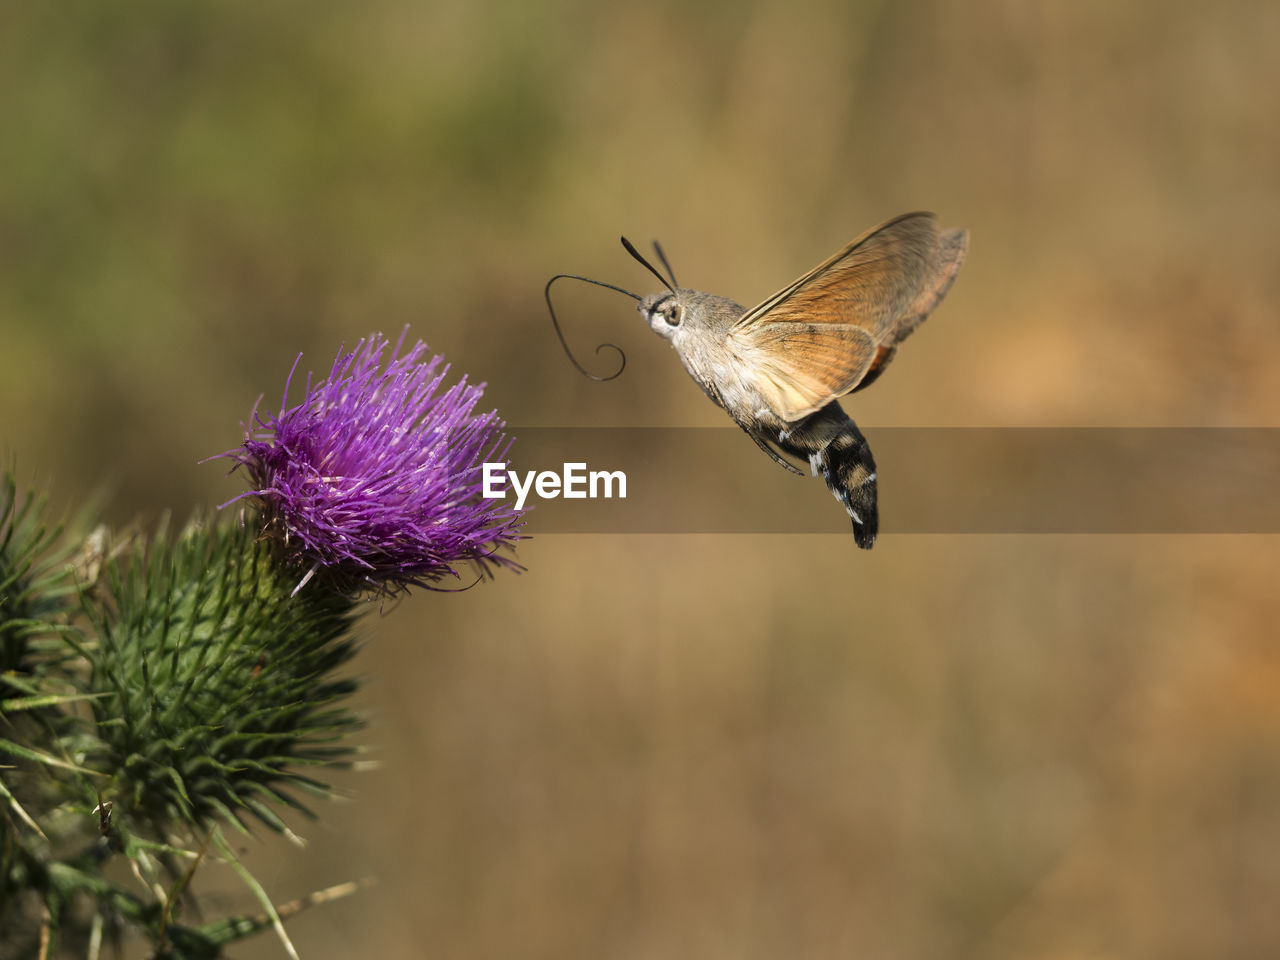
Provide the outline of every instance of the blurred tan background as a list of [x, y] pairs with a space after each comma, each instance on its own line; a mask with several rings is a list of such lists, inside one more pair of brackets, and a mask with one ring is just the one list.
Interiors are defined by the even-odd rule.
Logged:
[[[1279, 425], [1280, 9], [1274, 3], [716, 2], [185, 3], [11, 3], [0, 15], [0, 445], [65, 508], [110, 483], [106, 517], [117, 524], [220, 502], [242, 488], [200, 457], [231, 447], [256, 396], [276, 400], [293, 356], [325, 369], [340, 342], [407, 325], [476, 379], [514, 426], [723, 424], [626, 299], [586, 288], [561, 293], [567, 335], [584, 359], [602, 338], [624, 344], [631, 363], [622, 380], [596, 385], [575, 374], [555, 343], [540, 295], [547, 276], [569, 270], [649, 291], [616, 237], [662, 238], [682, 282], [754, 303], [881, 218], [923, 207], [973, 231], [970, 259], [946, 303], [850, 411], [865, 425]], [[353, 802], [324, 807], [301, 853], [270, 837], [246, 855], [277, 901], [369, 874], [379, 886], [298, 918], [290, 928], [303, 957], [562, 958], [1259, 958], [1280, 955], [1280, 661], [1275, 536], [893, 536], [863, 555], [848, 536], [541, 536], [520, 550], [528, 570], [457, 596], [417, 596], [366, 622], [364, 740], [381, 769], [341, 778]], [[673, 490], [772, 466], [744, 439], [739, 462], [670, 464]], [[253, 909], [234, 881], [210, 866], [204, 879], [224, 910]], [[239, 958], [282, 956], [269, 934], [232, 951]], [[828, 497], [818, 482], [797, 483], [796, 496]]]

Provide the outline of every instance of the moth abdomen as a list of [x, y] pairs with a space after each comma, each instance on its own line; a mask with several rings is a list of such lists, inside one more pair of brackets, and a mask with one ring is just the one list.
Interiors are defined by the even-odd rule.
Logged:
[[834, 401], [816, 413], [779, 434], [778, 446], [791, 455], [808, 460], [814, 473], [821, 474], [832, 494], [845, 508], [850, 517], [856, 542], [860, 548], [871, 549], [878, 533], [877, 477], [876, 466], [869, 444], [852, 419]]

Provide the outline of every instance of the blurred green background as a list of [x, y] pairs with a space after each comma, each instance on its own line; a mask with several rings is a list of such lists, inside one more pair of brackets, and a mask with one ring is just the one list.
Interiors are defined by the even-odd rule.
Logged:
[[[109, 484], [106, 517], [117, 525], [224, 501], [242, 486], [199, 458], [232, 447], [256, 396], [275, 402], [294, 356], [321, 370], [344, 341], [406, 325], [476, 379], [513, 426], [719, 425], [725, 422], [621, 296], [585, 288], [561, 294], [568, 336], [584, 359], [602, 338], [624, 344], [631, 364], [620, 381], [596, 385], [575, 374], [555, 343], [540, 295], [546, 277], [566, 269], [649, 291], [616, 236], [661, 237], [682, 282], [754, 303], [881, 218], [923, 207], [972, 232], [971, 256], [952, 294], [879, 383], [848, 406], [865, 425], [1279, 426], [1280, 8], [1272, 3], [787, 2], [609, 3], [583, 1], [7, 3], [0, 13], [0, 446], [65, 509]], [[378, 886], [300, 917], [289, 927], [304, 957], [595, 958], [1242, 958], [1280, 955], [1280, 663], [1276, 536], [892, 536], [864, 555], [848, 536], [539, 536], [519, 551], [529, 570], [457, 596], [414, 596], [366, 623], [364, 741], [381, 768], [341, 779], [354, 802], [326, 807], [303, 852], [273, 838], [246, 842], [246, 857], [277, 901], [371, 874]], [[672, 486], [723, 483], [739, 471], [775, 470], [745, 438], [735, 463], [671, 463]], [[202, 877], [218, 911], [254, 908], [229, 872], [210, 865]], [[232, 952], [237, 957], [282, 956], [269, 934]], [[818, 482], [796, 483], [796, 496], [829, 497]], [[892, 496], [894, 464], [880, 463], [883, 495]]]

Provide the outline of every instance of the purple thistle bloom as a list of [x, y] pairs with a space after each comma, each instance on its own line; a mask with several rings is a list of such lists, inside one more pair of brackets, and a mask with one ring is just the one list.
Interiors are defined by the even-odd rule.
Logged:
[[229, 502], [251, 495], [261, 501], [266, 529], [305, 573], [295, 592], [314, 575], [324, 575], [341, 588], [368, 588], [388, 594], [431, 584], [447, 574], [457, 577], [456, 564], [473, 561], [485, 577], [496, 567], [522, 569], [513, 559], [496, 554], [518, 540], [523, 515], [504, 500], [482, 498], [482, 463], [505, 460], [510, 444], [497, 413], [473, 414], [485, 384], [469, 385], [464, 378], [444, 390], [448, 366], [439, 355], [423, 360], [426, 347], [420, 340], [402, 357], [403, 332], [383, 366], [390, 342], [380, 334], [361, 341], [352, 352], [338, 354], [327, 380], [314, 387], [309, 374], [304, 398], [295, 406], [286, 409], [291, 370], [279, 415], [262, 415], [255, 407], [250, 420], [267, 433], [247, 433], [243, 445], [225, 454], [248, 470], [254, 489]]

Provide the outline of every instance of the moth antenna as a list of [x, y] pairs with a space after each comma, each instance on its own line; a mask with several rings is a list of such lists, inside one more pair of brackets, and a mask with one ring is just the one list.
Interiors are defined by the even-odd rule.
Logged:
[[556, 334], [566, 355], [577, 370], [590, 379], [601, 382], [617, 378], [625, 370], [626, 358], [624, 351], [613, 343], [602, 343], [596, 347], [596, 354], [606, 347], [616, 350], [620, 358], [619, 368], [613, 374], [606, 376], [598, 376], [590, 373], [574, 358], [561, 329], [550, 296], [551, 285], [556, 281], [563, 278], [574, 279], [611, 289], [624, 294], [639, 302], [642, 298], [638, 295], [615, 285], [578, 275], [560, 274], [552, 277], [545, 286], [544, 295]]
[[669, 262], [665, 254], [656, 238], [653, 242], [653, 246], [656, 254], [671, 280], [671, 285], [675, 287], [679, 286]]
[[669, 290], [674, 294], [676, 291], [674, 286], [648, 261], [644, 258], [624, 235], [621, 239], [622, 244], [629, 254], [653, 274]]

